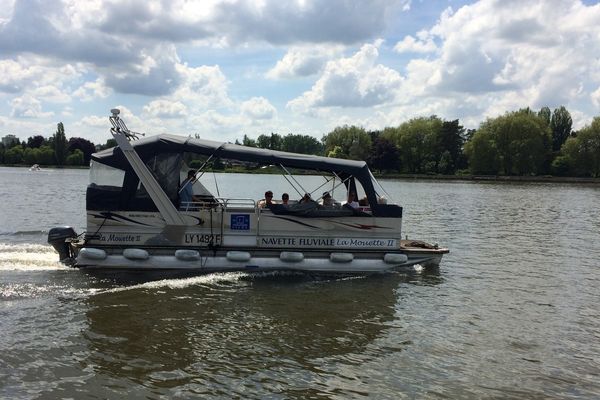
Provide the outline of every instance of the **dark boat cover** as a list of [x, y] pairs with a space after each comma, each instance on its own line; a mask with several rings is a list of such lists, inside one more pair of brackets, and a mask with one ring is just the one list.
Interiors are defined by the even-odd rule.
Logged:
[[[362, 172], [369, 176], [368, 167], [364, 161], [349, 160], [286, 152], [250, 147], [208, 140], [192, 138], [166, 134], [161, 134], [130, 142], [138, 154], [144, 161], [157, 154], [164, 153], [179, 153], [188, 152], [228, 159], [251, 162], [267, 165], [277, 165], [281, 164], [290, 167], [314, 170], [344, 172], [348, 175], [360, 176]], [[106, 165], [125, 170], [129, 168], [129, 164], [118, 147], [115, 147], [93, 154], [92, 159]]]
[[[388, 214], [391, 210], [383, 205], [377, 206], [377, 199], [370, 172], [366, 162], [286, 152], [257, 148], [202, 139], [166, 134], [162, 134], [143, 138], [130, 142], [142, 160], [146, 163], [154, 157], [160, 154], [181, 154], [185, 152], [200, 154], [218, 158], [257, 163], [263, 165], [282, 165], [286, 167], [318, 171], [334, 172], [343, 179], [352, 176], [360, 182], [368, 198], [372, 208], [380, 208], [381, 212]], [[132, 173], [132, 169], [118, 146], [96, 153], [92, 154], [92, 159], [103, 164]]]

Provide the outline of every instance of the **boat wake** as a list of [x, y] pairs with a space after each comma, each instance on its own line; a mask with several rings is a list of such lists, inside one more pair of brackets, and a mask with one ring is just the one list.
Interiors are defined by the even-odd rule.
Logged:
[[31, 236], [38, 236], [46, 238], [45, 237], [45, 235], [49, 232], [42, 230], [28, 230], [24, 231], [0, 231], [0, 236]]
[[38, 244], [28, 243], [10, 244], [0, 243], [0, 271], [28, 271], [61, 270], [70, 269], [58, 261], [57, 253], [51, 246]]
[[112, 293], [134, 290], [176, 289], [181, 289], [193, 286], [198, 286], [205, 285], [209, 286], [227, 283], [233, 283], [242, 280], [246, 274], [242, 272], [230, 272], [226, 273], [218, 273], [182, 278], [176, 278], [164, 279], [136, 284], [128, 286], [122, 286], [109, 289], [98, 292], [97, 294]]
[[65, 299], [80, 299], [89, 297], [101, 291], [101, 289], [87, 288], [79, 288], [62, 284], [43, 284], [26, 282], [28, 283], [12, 283], [4, 285], [0, 285], [0, 299], [6, 300], [29, 299], [50, 296]]
[[253, 273], [242, 272], [219, 272], [202, 275], [191, 276], [182, 278], [169, 278], [145, 282], [127, 286], [121, 286], [97, 292], [96, 294], [121, 292], [132, 290], [180, 289], [196, 286], [217, 287], [222, 287], [239, 282], [245, 282], [261, 280], [302, 279], [306, 279], [306, 274], [294, 271], [280, 271]]
[[[114, 293], [135, 290], [184, 289], [189, 287], [200, 286], [208, 288], [217, 288], [220, 290], [226, 287], [231, 287], [237, 290], [237, 286], [232, 286], [232, 284], [242, 282], [267, 282], [271, 281], [282, 282], [296, 282], [329, 283], [333, 281], [361, 280], [369, 278], [370, 274], [342, 275], [314, 274], [298, 271], [243, 272], [241, 271], [233, 272], [218, 272], [201, 275], [173, 278], [173, 277], [142, 282], [134, 284], [125, 284], [121, 280], [121, 286], [114, 287], [109, 289], [98, 289], [89, 293], [93, 295], [97, 294]], [[415, 265], [401, 272], [397, 271], [388, 271], [378, 275], [390, 275], [421, 274], [425, 268], [419, 265]]]

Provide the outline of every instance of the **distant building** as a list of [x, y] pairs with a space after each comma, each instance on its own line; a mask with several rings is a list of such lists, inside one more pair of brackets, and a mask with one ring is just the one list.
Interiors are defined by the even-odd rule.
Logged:
[[3, 144], [5, 148], [11, 147], [16, 144], [18, 144], [21, 142], [20, 141], [15, 135], [9, 134], [2, 138], [2, 144]]

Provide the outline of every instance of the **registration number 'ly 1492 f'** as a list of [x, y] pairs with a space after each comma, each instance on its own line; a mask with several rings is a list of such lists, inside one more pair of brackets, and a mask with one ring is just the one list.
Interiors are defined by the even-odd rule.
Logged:
[[221, 244], [221, 234], [185, 234], [185, 244], [207, 244], [211, 243], [216, 244]]

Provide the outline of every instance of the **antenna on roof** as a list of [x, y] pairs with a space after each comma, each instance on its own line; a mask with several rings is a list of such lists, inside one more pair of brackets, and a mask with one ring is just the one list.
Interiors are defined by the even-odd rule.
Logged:
[[129, 141], [139, 139], [138, 135], [139, 136], [145, 136], [145, 133], [140, 133], [129, 130], [123, 120], [119, 117], [120, 111], [118, 108], [111, 109], [112, 116], [109, 117], [110, 120], [113, 127], [111, 130], [114, 136], [115, 133], [120, 133], [126, 136]]

